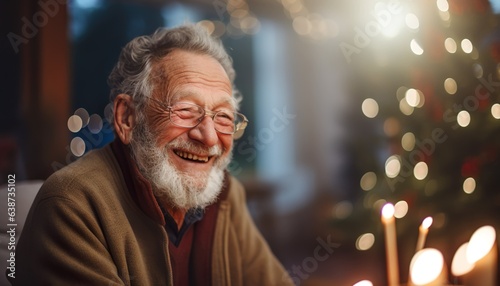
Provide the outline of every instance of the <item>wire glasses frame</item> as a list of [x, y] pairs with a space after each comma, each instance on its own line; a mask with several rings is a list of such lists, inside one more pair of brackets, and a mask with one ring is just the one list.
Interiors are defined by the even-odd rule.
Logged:
[[215, 130], [220, 133], [229, 135], [233, 135], [233, 139], [238, 139], [243, 135], [244, 131], [248, 124], [248, 120], [245, 115], [237, 112], [219, 111], [213, 111], [207, 110], [200, 106], [192, 103], [182, 102], [178, 102], [171, 105], [167, 105], [159, 100], [149, 97], [153, 101], [159, 105], [164, 111], [169, 113], [169, 118], [174, 125], [185, 128], [193, 128], [199, 125], [207, 115], [211, 117], [214, 123]]

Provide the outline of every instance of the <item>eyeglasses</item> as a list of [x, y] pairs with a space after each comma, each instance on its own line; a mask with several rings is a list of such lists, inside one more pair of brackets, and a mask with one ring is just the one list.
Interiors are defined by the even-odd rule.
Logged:
[[248, 124], [248, 119], [241, 113], [222, 110], [220, 111], [214, 111], [206, 110], [202, 107], [195, 104], [184, 102], [179, 102], [168, 106], [160, 101], [150, 97], [150, 99], [155, 102], [167, 112], [169, 113], [169, 118], [174, 125], [185, 128], [193, 128], [199, 125], [205, 116], [210, 116], [214, 123], [215, 130], [223, 134], [234, 135], [232, 136], [236, 139], [240, 138], [243, 134], [244, 130]]

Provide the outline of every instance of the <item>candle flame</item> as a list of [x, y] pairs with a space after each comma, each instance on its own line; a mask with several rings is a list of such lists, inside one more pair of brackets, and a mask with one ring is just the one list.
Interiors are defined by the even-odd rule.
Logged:
[[444, 264], [444, 260], [442, 254], [437, 249], [427, 248], [416, 253], [412, 259], [410, 265], [410, 271], [411, 281], [416, 285], [425, 285], [435, 281], [438, 279], [443, 269]]
[[382, 216], [387, 219], [393, 217], [395, 212], [394, 204], [388, 203], [387, 204], [386, 203], [382, 209]]
[[474, 268], [474, 264], [469, 262], [466, 257], [466, 252], [469, 244], [470, 243], [466, 242], [459, 247], [454, 256], [452, 261], [451, 270], [453, 275], [456, 276], [460, 276], [464, 275], [468, 273]]
[[361, 281], [360, 281], [353, 285], [354, 286], [373, 286], [372, 282], [368, 280], [363, 280]]
[[423, 228], [427, 229], [431, 226], [433, 222], [433, 218], [429, 216], [430, 217], [427, 217], [423, 220], [422, 225]]
[[466, 251], [466, 257], [469, 263], [473, 264], [475, 263], [487, 255], [493, 247], [496, 240], [496, 233], [495, 229], [491, 226], [483, 226], [475, 231], [471, 237], [469, 244]]

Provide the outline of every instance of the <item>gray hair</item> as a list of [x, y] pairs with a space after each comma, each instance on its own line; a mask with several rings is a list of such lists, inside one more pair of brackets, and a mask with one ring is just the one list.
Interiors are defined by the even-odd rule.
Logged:
[[[154, 86], [152, 78], [152, 71], [154, 64], [161, 60], [169, 53], [175, 49], [179, 49], [209, 55], [218, 61], [224, 69], [233, 87], [233, 97], [236, 108], [241, 100], [241, 96], [234, 85], [235, 72], [232, 63], [232, 59], [225, 50], [220, 40], [210, 36], [206, 29], [200, 25], [190, 24], [187, 24], [170, 29], [164, 28], [159, 28], [151, 35], [142, 36], [135, 38], [131, 41], [122, 49], [117, 63], [108, 78], [108, 84], [110, 87], [110, 98], [111, 106], [117, 95], [122, 93], [130, 95], [133, 99], [136, 108], [141, 110], [147, 100], [152, 94]], [[113, 122], [113, 112], [110, 113], [109, 123]]]

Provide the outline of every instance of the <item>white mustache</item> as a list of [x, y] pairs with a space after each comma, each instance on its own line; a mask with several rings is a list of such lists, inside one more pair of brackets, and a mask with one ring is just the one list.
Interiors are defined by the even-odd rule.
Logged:
[[222, 154], [222, 149], [221, 147], [217, 145], [210, 147], [204, 147], [202, 146], [189, 141], [185, 141], [179, 138], [177, 138], [172, 141], [165, 146], [166, 149], [181, 149], [184, 151], [192, 153], [204, 155], [209, 156], [221, 156]]

